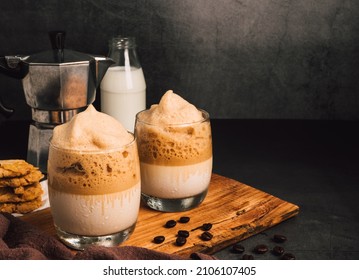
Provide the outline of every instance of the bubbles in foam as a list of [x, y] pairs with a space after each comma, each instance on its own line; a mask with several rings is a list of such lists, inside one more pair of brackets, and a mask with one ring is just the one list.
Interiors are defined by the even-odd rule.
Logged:
[[212, 154], [212, 145], [211, 138], [207, 138], [210, 133], [210, 126], [209, 122], [204, 122], [196, 123], [192, 125], [175, 127], [167, 127], [163, 128], [156, 126], [147, 125], [139, 122], [136, 127], [138, 145], [141, 152], [140, 155], [142, 162], [170, 165], [177, 165], [200, 162], [209, 158]]
[[111, 193], [131, 187], [140, 181], [139, 170], [139, 165], [137, 151], [137, 145], [132, 145], [125, 148], [114, 151], [104, 152], [98, 153], [73, 151], [64, 149], [54, 148], [50, 148], [51, 158], [52, 159], [49, 163], [49, 173], [51, 174], [52, 184], [56, 189], [70, 193], [88, 194], [107, 193]]

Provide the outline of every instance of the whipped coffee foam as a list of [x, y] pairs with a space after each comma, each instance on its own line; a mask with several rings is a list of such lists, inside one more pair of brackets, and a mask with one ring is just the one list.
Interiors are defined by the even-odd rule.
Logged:
[[137, 149], [137, 145], [129, 145], [114, 150], [95, 152], [91, 152], [63, 149], [52, 146], [50, 146], [51, 159], [48, 164], [48, 177], [51, 188], [64, 192], [83, 195], [90, 195], [115, 193], [130, 188], [140, 181], [139, 163]]
[[121, 123], [109, 115], [99, 112], [90, 104], [85, 111], [74, 116], [69, 122], [55, 127], [53, 132], [52, 143], [54, 146], [65, 149], [84, 150], [90, 150], [94, 151], [99, 150], [107, 150], [120, 147], [131, 142], [133, 138], [126, 130]]
[[126, 131], [124, 127], [114, 118], [106, 114], [99, 112], [91, 105], [85, 111], [78, 114], [73, 117], [70, 122], [55, 127], [53, 137], [51, 143], [51, 160], [48, 167], [50, 176], [56, 174], [52, 187], [60, 191], [79, 194], [97, 194], [112, 193], [129, 188], [138, 183], [140, 179], [137, 146], [129, 144], [134, 142], [134, 136]]
[[152, 163], [158, 165], [171, 165], [171, 166], [192, 164], [201, 162], [212, 157], [212, 149], [211, 130], [208, 113], [199, 110], [194, 106], [172, 91], [167, 91], [161, 99], [159, 104], [152, 105], [150, 109], [139, 113], [137, 117], [136, 132], [139, 137], [137, 139], [140, 152], [141, 162]]
[[162, 97], [159, 104], [153, 104], [149, 110], [145, 111], [141, 115], [141, 121], [152, 124], [161, 125], [170, 125], [190, 123], [197, 122], [203, 120], [202, 113], [193, 105], [171, 90], [168, 90]]

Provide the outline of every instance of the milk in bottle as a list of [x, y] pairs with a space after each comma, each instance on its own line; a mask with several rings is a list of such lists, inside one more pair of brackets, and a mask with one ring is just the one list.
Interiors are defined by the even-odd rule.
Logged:
[[109, 57], [117, 62], [111, 67], [108, 70], [101, 83], [101, 111], [112, 116], [122, 123], [128, 131], [133, 132], [134, 130], [135, 117], [138, 112], [146, 109], [146, 85], [143, 71], [138, 59], [135, 47], [135, 39], [131, 37], [127, 38], [121, 37], [114, 37], [110, 42], [110, 48]]

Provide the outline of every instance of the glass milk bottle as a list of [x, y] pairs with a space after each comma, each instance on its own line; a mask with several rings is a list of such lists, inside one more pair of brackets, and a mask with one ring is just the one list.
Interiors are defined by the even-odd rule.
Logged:
[[146, 109], [146, 85], [142, 68], [137, 56], [135, 38], [133, 37], [123, 37], [119, 36], [111, 39], [109, 45], [109, 57], [113, 59], [116, 62], [107, 71], [100, 85], [101, 93], [101, 111], [112, 116], [122, 123], [127, 130], [131, 132], [134, 132], [135, 117], [138, 112]]

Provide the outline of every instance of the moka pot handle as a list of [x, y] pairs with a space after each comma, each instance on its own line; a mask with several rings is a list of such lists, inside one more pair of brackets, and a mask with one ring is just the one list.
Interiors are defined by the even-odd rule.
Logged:
[[4, 115], [7, 119], [8, 118], [14, 113], [14, 109], [8, 108], [3, 105], [1, 98], [0, 99], [0, 113]]

